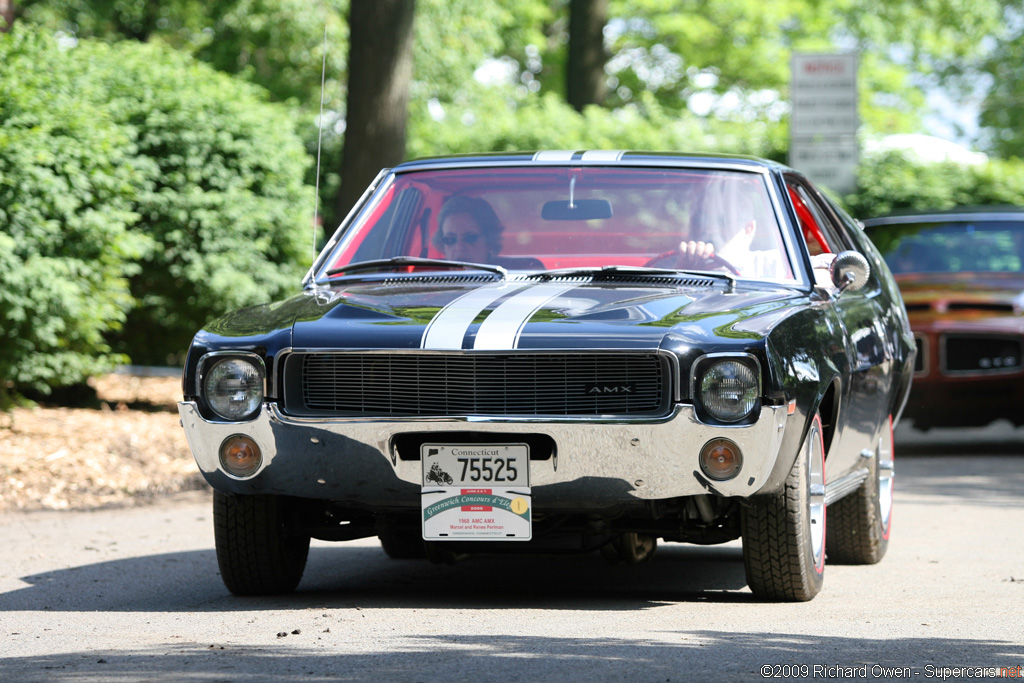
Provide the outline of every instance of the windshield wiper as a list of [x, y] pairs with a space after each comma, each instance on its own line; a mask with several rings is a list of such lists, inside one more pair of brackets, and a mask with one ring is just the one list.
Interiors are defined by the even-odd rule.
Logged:
[[731, 285], [735, 285], [735, 277], [728, 273], [713, 271], [661, 268], [656, 267], [611, 265], [600, 267], [582, 267], [547, 270], [533, 275], [545, 279], [582, 276], [589, 275], [595, 277], [599, 277], [603, 275], [635, 275], [639, 276], [648, 275], [654, 276], [689, 275], [705, 276], [724, 279], [728, 281]]
[[328, 270], [325, 274], [330, 277], [338, 275], [370, 270], [384, 270], [395, 267], [408, 266], [426, 266], [459, 268], [483, 270], [495, 273], [506, 279], [508, 274], [506, 269], [500, 266], [478, 263], [418, 257], [400, 256], [387, 259], [378, 259], [353, 263]]

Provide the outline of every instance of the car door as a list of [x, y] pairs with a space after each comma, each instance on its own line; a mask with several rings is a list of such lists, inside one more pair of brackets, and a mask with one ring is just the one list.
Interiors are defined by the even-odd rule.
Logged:
[[[833, 480], [861, 465], [861, 452], [874, 449], [879, 429], [885, 418], [893, 354], [886, 337], [886, 299], [877, 273], [872, 272], [867, 284], [861, 290], [844, 292], [830, 301], [836, 315], [843, 328], [849, 374], [841, 390], [836, 430], [826, 461], [826, 480]], [[837, 253], [848, 250], [860, 250], [841, 222], [836, 220], [816, 189], [799, 175], [786, 176], [786, 183], [810, 254]]]

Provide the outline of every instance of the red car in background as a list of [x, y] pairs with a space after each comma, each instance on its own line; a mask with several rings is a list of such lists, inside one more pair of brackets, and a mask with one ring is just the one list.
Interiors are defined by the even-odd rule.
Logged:
[[1024, 425], [1024, 215], [1024, 207], [987, 207], [935, 212], [906, 213], [863, 221], [868, 235], [883, 254], [901, 290], [918, 349], [911, 392], [904, 414], [919, 429], [983, 426], [1002, 418], [1018, 426]]

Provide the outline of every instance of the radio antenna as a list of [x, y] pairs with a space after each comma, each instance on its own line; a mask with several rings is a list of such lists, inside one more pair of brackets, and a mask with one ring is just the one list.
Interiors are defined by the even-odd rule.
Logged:
[[319, 217], [319, 193], [321, 158], [324, 98], [326, 65], [326, 60], [328, 44], [327, 39], [327, 16], [325, 7], [321, 85], [319, 115], [317, 119], [318, 136], [314, 207], [314, 217], [312, 229], [312, 248], [313, 254], [310, 275], [315, 289], [316, 281], [314, 270], [317, 256], [317, 232]]

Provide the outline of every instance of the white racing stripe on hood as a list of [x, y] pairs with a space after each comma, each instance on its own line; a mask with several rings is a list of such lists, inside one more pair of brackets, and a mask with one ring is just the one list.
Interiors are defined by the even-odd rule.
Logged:
[[497, 307], [482, 323], [475, 339], [474, 349], [499, 350], [513, 349], [517, 347], [519, 336], [523, 327], [544, 304], [569, 290], [576, 288], [579, 284], [542, 283], [514, 295]]
[[421, 349], [461, 350], [465, 335], [472, 321], [493, 302], [527, 285], [529, 283], [500, 283], [480, 287], [454, 300], [441, 309], [426, 327], [421, 342]]

